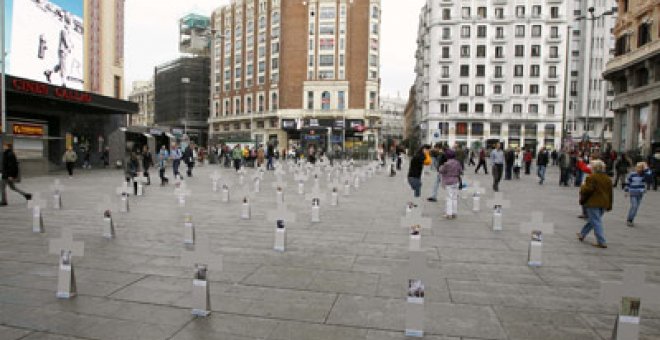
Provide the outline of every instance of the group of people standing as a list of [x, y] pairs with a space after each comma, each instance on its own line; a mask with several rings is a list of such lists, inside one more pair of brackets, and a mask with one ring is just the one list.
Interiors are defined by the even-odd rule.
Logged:
[[[180, 172], [181, 163], [183, 162], [187, 168], [186, 173], [187, 177], [193, 177], [193, 170], [199, 157], [199, 150], [194, 143], [190, 143], [184, 146], [173, 142], [168, 149], [166, 145], [162, 145], [158, 153], [157, 157], [159, 172], [159, 176], [161, 180], [161, 185], [166, 185], [169, 181], [165, 174], [167, 166], [171, 161], [172, 167], [172, 172], [174, 179], [184, 179]], [[146, 176], [149, 184], [150, 182], [148, 167], [154, 164], [151, 160], [151, 155], [148, 151], [148, 147], [145, 145], [143, 153], [149, 154], [149, 159], [146, 163], [146, 168], [143, 161], [142, 167], [145, 178]], [[127, 167], [127, 176], [138, 172], [133, 169], [137, 163], [138, 155], [135, 155], [136, 160], [131, 166]]]
[[[645, 193], [653, 187], [657, 190], [657, 175], [660, 171], [660, 153], [655, 153], [650, 164], [646, 162], [636, 162], [633, 171], [629, 171], [632, 165], [629, 155], [620, 155], [618, 161], [612, 162], [612, 166], [617, 171], [614, 184], [608, 171], [608, 165], [598, 152], [588, 153], [571, 152], [566, 150], [552, 152], [542, 147], [535, 156], [531, 150], [510, 149], [504, 150], [499, 142], [491, 150], [482, 149], [477, 152], [470, 152], [469, 165], [476, 165], [475, 175], [483, 168], [488, 175], [488, 162], [490, 162], [493, 179], [492, 189], [497, 193], [502, 177], [506, 180], [520, 179], [520, 173], [524, 168], [525, 174], [530, 175], [534, 160], [536, 164], [536, 173], [539, 185], [544, 185], [546, 178], [546, 169], [551, 166], [557, 166], [560, 171], [559, 186], [567, 186], [573, 178], [575, 186], [580, 188], [579, 195], [579, 203], [582, 208], [581, 218], [585, 218], [587, 222], [577, 234], [578, 240], [582, 241], [593, 230], [596, 237], [595, 247], [607, 248], [602, 219], [605, 212], [612, 210], [613, 200], [613, 189], [620, 180], [622, 188], [630, 200], [630, 206], [626, 218], [627, 226], [633, 227], [635, 218]], [[457, 157], [460, 147], [450, 148], [437, 143], [432, 149], [430, 145], [423, 145], [411, 159], [408, 174], [408, 182], [415, 198], [421, 197], [422, 173], [425, 166], [431, 166], [437, 173], [431, 195], [427, 200], [433, 202], [437, 201], [438, 190], [441, 184], [446, 188], [446, 201], [445, 218], [456, 219], [458, 193], [463, 184], [462, 178], [466, 164]], [[478, 164], [472, 159], [478, 154]]]

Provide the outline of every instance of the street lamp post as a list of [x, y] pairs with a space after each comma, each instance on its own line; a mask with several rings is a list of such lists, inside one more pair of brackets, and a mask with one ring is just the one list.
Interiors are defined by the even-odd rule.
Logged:
[[1, 130], [0, 132], [4, 135], [6, 132], [6, 93], [5, 84], [6, 62], [5, 39], [5, 31], [6, 27], [5, 16], [5, 0], [0, 0], [0, 21], [3, 27], [2, 32], [2, 37], [0, 37], [0, 61], [1, 65], [0, 94], [0, 105], [1, 119], [0, 123], [1, 125]]
[[[591, 108], [591, 104], [592, 74], [593, 60], [594, 38], [594, 25], [595, 21], [605, 17], [613, 14], [612, 10], [606, 11], [599, 15], [598, 16], [594, 15], [595, 7], [588, 7], [589, 17], [585, 16], [580, 16], [574, 19], [577, 21], [586, 20], [591, 22], [590, 32], [589, 49], [589, 62], [588, 66], [587, 75], [588, 86], [586, 98], [587, 98], [587, 104], [585, 120], [585, 130], [584, 135], [588, 138], [589, 124], [589, 117]], [[604, 110], [604, 104], [603, 106], [603, 114], [602, 121], [604, 125], [604, 123], [606, 110]], [[601, 144], [603, 144], [603, 140], [601, 140]]]

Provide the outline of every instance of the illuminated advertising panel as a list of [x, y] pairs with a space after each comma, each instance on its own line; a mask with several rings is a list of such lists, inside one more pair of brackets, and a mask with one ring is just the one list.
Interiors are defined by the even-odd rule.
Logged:
[[6, 24], [5, 36], [8, 55], [7, 66], [7, 73], [16, 76], [50, 84], [79, 90], [83, 89], [84, 72], [83, 67], [84, 46], [83, 31], [83, 0], [6, 0]]

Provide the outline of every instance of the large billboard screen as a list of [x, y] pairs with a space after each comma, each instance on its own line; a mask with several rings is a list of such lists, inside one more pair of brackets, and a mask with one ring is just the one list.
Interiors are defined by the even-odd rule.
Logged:
[[83, 0], [6, 0], [5, 40], [8, 58], [7, 63], [7, 73], [12, 75], [50, 84], [79, 90], [83, 90], [84, 75], [83, 64], [84, 49], [83, 28]]

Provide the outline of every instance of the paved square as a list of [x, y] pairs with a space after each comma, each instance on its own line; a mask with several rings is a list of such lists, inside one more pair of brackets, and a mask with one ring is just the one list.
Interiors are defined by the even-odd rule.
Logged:
[[[130, 213], [113, 212], [117, 238], [110, 240], [102, 238], [103, 218], [97, 206], [121, 182], [122, 172], [108, 170], [80, 171], [71, 180], [62, 175], [25, 179], [21, 187], [33, 192], [46, 192], [57, 176], [67, 190], [63, 210], [43, 210], [45, 234], [32, 234], [32, 215], [20, 196], [9, 193], [9, 206], [0, 208], [0, 339], [159, 339], [322, 340], [327, 339], [404, 340], [405, 294], [396, 280], [396, 270], [408, 259], [408, 231], [399, 226], [411, 193], [401, 171], [393, 178], [385, 171], [366, 180], [337, 206], [323, 205], [320, 223], [311, 223], [309, 202], [295, 193], [296, 183], [291, 172], [281, 177], [289, 183], [284, 203], [298, 218], [287, 225], [287, 252], [273, 252], [273, 223], [268, 222], [268, 212], [276, 208], [273, 171], [266, 173], [259, 193], [253, 193], [251, 220], [240, 219], [241, 199], [222, 203], [222, 192], [213, 192], [211, 176], [216, 170], [225, 179], [238, 179], [233, 170], [212, 166], [196, 167], [194, 177], [185, 181], [194, 195], [187, 197], [186, 210], [194, 216], [196, 232], [209, 240], [211, 251], [223, 257], [223, 271], [211, 274], [211, 317], [197, 319], [191, 315], [191, 269], [180, 266], [183, 213], [173, 195], [173, 185], [162, 187], [154, 180], [142, 197], [130, 196]], [[535, 176], [522, 176], [522, 180], [503, 181], [500, 188], [511, 205], [503, 216], [503, 231], [494, 233], [490, 226], [492, 211], [472, 212], [472, 197], [460, 200], [457, 220], [444, 220], [444, 192], [439, 192], [439, 203], [423, 202], [424, 217], [432, 218], [432, 229], [424, 231], [422, 248], [436, 279], [427, 286], [425, 309], [425, 339], [609, 339], [618, 307], [598, 300], [601, 281], [623, 282], [623, 267], [628, 264], [646, 265], [646, 283], [660, 285], [660, 212], [657, 191], [645, 196], [634, 228], [625, 227], [625, 214], [630, 204], [619, 189], [615, 189], [614, 210], [603, 218], [609, 249], [597, 249], [574, 238], [584, 221], [579, 219], [577, 188], [557, 187], [558, 169], [550, 168], [545, 186], [538, 185]], [[71, 227], [77, 240], [85, 241], [85, 257], [75, 258], [78, 296], [69, 301], [56, 299], [58, 258], [48, 254], [48, 239], [59, 236], [63, 227]], [[528, 235], [519, 233], [520, 224], [530, 220], [531, 211], [542, 211], [544, 220], [555, 224], [555, 234], [544, 241], [543, 268], [527, 267]], [[660, 339], [660, 306], [646, 304], [641, 322], [641, 339]], [[490, 177], [475, 174], [468, 167], [466, 179], [489, 185]], [[434, 178], [424, 177], [423, 198], [430, 196]], [[485, 194], [484, 203], [493, 198], [492, 193]], [[320, 187], [327, 187], [324, 175]]]

